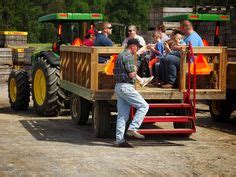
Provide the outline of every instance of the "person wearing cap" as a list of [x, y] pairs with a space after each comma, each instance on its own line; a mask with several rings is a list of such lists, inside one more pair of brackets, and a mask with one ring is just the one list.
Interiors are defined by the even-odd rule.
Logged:
[[[134, 64], [134, 55], [137, 51], [140, 45], [138, 39], [129, 39], [127, 42], [127, 46], [124, 51], [119, 54], [115, 63], [114, 70], [114, 76], [116, 83], [115, 88], [115, 92], [117, 96], [117, 108], [118, 112], [116, 128], [116, 142], [118, 147], [134, 147], [124, 139], [124, 135], [125, 131], [126, 123], [129, 118], [130, 106], [132, 106], [137, 109], [134, 117], [127, 131], [126, 135], [141, 139], [146, 138], [138, 132], [138, 129], [141, 125], [146, 114], [149, 108], [148, 104], [139, 93], [135, 89], [134, 84], [137, 77], [136, 68]], [[149, 82], [152, 80], [148, 80]]]
[[83, 41], [83, 45], [88, 46], [93, 46], [94, 44], [95, 37], [95, 33], [93, 29], [89, 29], [86, 34]]
[[137, 27], [133, 25], [130, 25], [128, 28], [128, 32], [129, 36], [123, 41], [122, 46], [122, 47], [126, 47], [127, 45], [128, 40], [131, 39], [137, 39], [139, 42], [141, 46], [145, 46], [146, 44], [146, 43], [142, 36], [138, 35], [137, 32]]

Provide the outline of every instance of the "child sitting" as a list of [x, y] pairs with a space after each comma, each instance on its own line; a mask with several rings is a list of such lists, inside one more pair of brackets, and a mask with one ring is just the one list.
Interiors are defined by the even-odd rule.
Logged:
[[185, 48], [186, 44], [183, 40], [183, 34], [182, 32], [178, 30], [174, 30], [171, 36], [171, 38], [173, 42], [172, 41], [171, 47], [166, 41], [164, 44], [166, 54], [172, 55], [176, 55], [174, 56], [180, 57], [180, 49], [176, 49], [180, 46], [183, 46], [183, 50]]
[[155, 44], [151, 44], [147, 45], [147, 49], [150, 49], [152, 53], [151, 58], [148, 64], [149, 69], [151, 77], [152, 75], [153, 77], [153, 68], [155, 64], [156, 63], [160, 61], [160, 59], [164, 54], [164, 47], [163, 43], [161, 39], [161, 33], [157, 31], [156, 30], [153, 34], [153, 39]]

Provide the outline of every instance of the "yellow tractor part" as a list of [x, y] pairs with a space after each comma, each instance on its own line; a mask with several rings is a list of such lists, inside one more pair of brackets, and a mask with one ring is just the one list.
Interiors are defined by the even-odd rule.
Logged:
[[17, 95], [17, 91], [16, 82], [15, 78], [11, 78], [10, 83], [10, 98], [13, 103], [16, 101]]
[[35, 99], [38, 105], [40, 106], [44, 103], [46, 96], [46, 79], [44, 74], [42, 70], [40, 69], [38, 69], [35, 74], [34, 83], [34, 93]]

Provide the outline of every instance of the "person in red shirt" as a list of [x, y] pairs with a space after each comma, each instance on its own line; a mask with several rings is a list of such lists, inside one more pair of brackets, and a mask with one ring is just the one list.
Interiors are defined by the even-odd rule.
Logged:
[[89, 29], [86, 35], [85, 36], [84, 40], [83, 41], [83, 45], [88, 46], [94, 46], [95, 34], [94, 30], [93, 29]]

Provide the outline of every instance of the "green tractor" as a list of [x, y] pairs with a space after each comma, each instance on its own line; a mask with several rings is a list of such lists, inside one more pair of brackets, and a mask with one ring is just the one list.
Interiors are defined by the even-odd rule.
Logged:
[[28, 109], [30, 100], [30, 90], [32, 94], [33, 103], [35, 111], [41, 116], [57, 116], [62, 108], [68, 104], [67, 99], [68, 95], [60, 87], [60, 80], [59, 76], [60, 68], [60, 45], [71, 45], [73, 41], [77, 38], [82, 39], [86, 33], [87, 30], [93, 27], [96, 22], [103, 20], [103, 15], [96, 13], [57, 13], [43, 16], [39, 18], [39, 22], [49, 22], [54, 24], [57, 28], [57, 41], [52, 44], [52, 49], [44, 51], [40, 51], [34, 54], [31, 58], [31, 65], [25, 65], [24, 63], [19, 66], [13, 66], [14, 70], [10, 73], [8, 85], [9, 95], [9, 101], [13, 110], [24, 110]]

